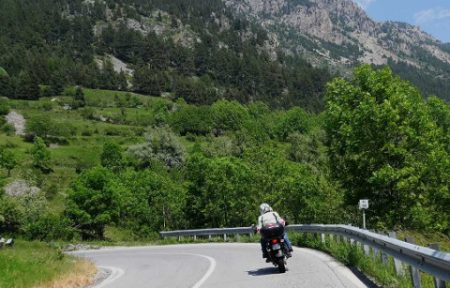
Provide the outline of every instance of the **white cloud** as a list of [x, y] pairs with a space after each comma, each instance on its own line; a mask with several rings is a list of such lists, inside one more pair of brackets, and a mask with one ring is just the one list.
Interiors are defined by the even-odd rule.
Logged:
[[377, 0], [352, 0], [356, 3], [361, 7], [364, 9], [365, 9], [372, 3], [376, 1]]
[[450, 17], [450, 9], [433, 8], [431, 9], [423, 10], [419, 12], [414, 15], [415, 21], [418, 24], [422, 24], [430, 22], [432, 22], [445, 19]]

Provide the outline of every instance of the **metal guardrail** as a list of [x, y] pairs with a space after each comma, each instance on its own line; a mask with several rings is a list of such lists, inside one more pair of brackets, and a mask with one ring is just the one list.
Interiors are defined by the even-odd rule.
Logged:
[[[312, 224], [310, 225], [290, 225], [286, 227], [288, 231], [329, 234], [339, 235], [379, 250], [422, 271], [432, 275], [442, 280], [450, 282], [450, 253], [447, 253], [429, 248], [416, 245], [382, 235], [355, 227], [346, 225], [332, 225]], [[253, 234], [253, 227], [239, 227], [235, 228], [223, 228], [165, 231], [159, 233], [163, 237], [203, 236], [222, 235], [226, 240], [226, 235], [245, 235]]]

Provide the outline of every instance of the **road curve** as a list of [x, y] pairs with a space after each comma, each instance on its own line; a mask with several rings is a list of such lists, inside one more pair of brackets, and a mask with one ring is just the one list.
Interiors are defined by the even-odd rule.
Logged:
[[349, 269], [326, 254], [314, 250], [303, 248], [294, 248], [293, 257], [288, 260], [288, 271], [284, 274], [279, 274], [276, 268], [264, 262], [261, 258], [259, 244], [227, 243], [223, 244], [199, 244], [156, 246], [105, 248], [98, 250], [77, 251], [72, 254], [91, 259], [100, 267], [110, 270], [110, 276], [94, 288], [145, 288], [204, 288], [255, 287], [262, 288], [285, 287], [331, 287], [335, 288], [348, 287], [367, 287]]

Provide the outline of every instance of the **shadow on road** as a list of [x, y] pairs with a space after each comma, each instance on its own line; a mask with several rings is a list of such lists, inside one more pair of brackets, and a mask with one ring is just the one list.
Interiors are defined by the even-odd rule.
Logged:
[[247, 271], [246, 271], [249, 275], [254, 276], [261, 276], [275, 274], [279, 274], [278, 268], [274, 267], [263, 267], [265, 268], [260, 268], [255, 270]]

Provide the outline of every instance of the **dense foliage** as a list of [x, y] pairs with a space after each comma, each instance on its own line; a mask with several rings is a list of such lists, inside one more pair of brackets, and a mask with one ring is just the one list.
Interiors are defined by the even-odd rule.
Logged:
[[362, 66], [355, 71], [355, 79], [351, 82], [341, 79], [337, 79], [330, 83], [328, 89], [327, 115], [326, 124], [330, 161], [333, 174], [343, 185], [346, 190], [346, 202], [350, 205], [357, 203], [358, 199], [371, 199], [373, 209], [369, 211], [379, 224], [389, 227], [402, 226], [425, 229], [449, 230], [450, 190], [450, 168], [449, 141], [446, 124], [449, 120], [448, 105], [434, 98], [427, 103], [423, 99], [417, 89], [394, 75], [388, 68], [376, 71], [367, 66]]
[[24, 114], [27, 120], [27, 134], [23, 138], [0, 131], [1, 184], [7, 184], [17, 179], [24, 179], [43, 190], [18, 196], [0, 195], [0, 229], [8, 233], [20, 233], [30, 239], [114, 238], [123, 233], [128, 238], [154, 237], [159, 230], [209, 227], [248, 226], [256, 221], [258, 204], [266, 201], [293, 223], [352, 223], [359, 225], [360, 220], [354, 209], [359, 198], [370, 198], [369, 228], [409, 228], [448, 232], [450, 201], [449, 185], [450, 165], [450, 110], [448, 104], [433, 96], [424, 101], [417, 89], [392, 74], [389, 69], [376, 70], [364, 65], [355, 71], [353, 80], [334, 79], [328, 87], [326, 112], [316, 115], [296, 106], [287, 110], [276, 110], [261, 102], [242, 104], [234, 100], [218, 100], [210, 105], [193, 106], [182, 100], [172, 101], [129, 93], [84, 89], [83, 96], [84, 107], [66, 110], [66, 105], [79, 102], [74, 96], [60, 97], [56, 100], [44, 98], [37, 101], [5, 100], [1, 104]]

